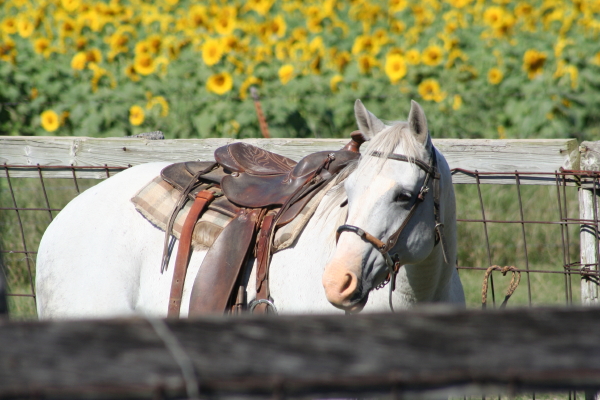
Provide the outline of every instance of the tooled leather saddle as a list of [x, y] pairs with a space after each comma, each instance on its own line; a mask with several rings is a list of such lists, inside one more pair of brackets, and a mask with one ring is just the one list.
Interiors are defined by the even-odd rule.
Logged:
[[[161, 271], [168, 265], [168, 250], [173, 221], [188, 200], [192, 200], [193, 204], [184, 224], [176, 257], [168, 311], [168, 317], [179, 317], [184, 281], [191, 252], [191, 238], [194, 224], [209, 206], [233, 218], [208, 250], [193, 284], [189, 310], [189, 317], [210, 314], [237, 313], [247, 309], [254, 312], [267, 312], [270, 308], [275, 309], [269, 295], [268, 270], [271, 252], [271, 243], [274, 230], [292, 221], [315, 194], [340, 171], [359, 156], [359, 148], [364, 140], [360, 131], [352, 132], [352, 140], [340, 150], [317, 152], [306, 156], [298, 162], [249, 144], [238, 142], [218, 148], [214, 154], [215, 162], [187, 162], [172, 164], [161, 171], [162, 178], [181, 192], [181, 197], [172, 213], [166, 230], [165, 243]], [[250, 305], [246, 304], [243, 279], [245, 262], [253, 256], [257, 260], [256, 283], [257, 296]]]

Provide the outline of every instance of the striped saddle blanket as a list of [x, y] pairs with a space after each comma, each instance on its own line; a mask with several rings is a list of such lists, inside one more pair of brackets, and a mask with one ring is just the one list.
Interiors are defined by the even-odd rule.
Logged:
[[[163, 231], [166, 229], [170, 215], [179, 199], [181, 193], [159, 175], [140, 190], [131, 200], [137, 211], [155, 226]], [[233, 218], [233, 216], [220, 208], [211, 204], [196, 223], [192, 235], [192, 244], [195, 249], [207, 248], [211, 246], [222, 231]], [[293, 245], [303, 229], [314, 213], [319, 203], [331, 186], [331, 182], [312, 198], [298, 215], [289, 223], [277, 229], [274, 235], [272, 248], [273, 252], [280, 251]], [[189, 200], [177, 216], [174, 222], [172, 233], [178, 240], [186, 218], [190, 211], [193, 202]]]

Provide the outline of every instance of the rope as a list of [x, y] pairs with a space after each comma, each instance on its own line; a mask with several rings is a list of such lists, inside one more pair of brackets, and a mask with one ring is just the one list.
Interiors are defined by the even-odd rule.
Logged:
[[482, 309], [485, 309], [487, 305], [487, 301], [488, 283], [489, 277], [494, 270], [499, 271], [505, 276], [509, 271], [512, 272], [512, 277], [505, 295], [505, 299], [499, 308], [505, 308], [508, 300], [514, 292], [518, 286], [520, 282], [521, 276], [521, 272], [517, 268], [513, 266], [509, 266], [501, 267], [497, 265], [493, 265], [488, 268], [485, 273], [482, 286]]

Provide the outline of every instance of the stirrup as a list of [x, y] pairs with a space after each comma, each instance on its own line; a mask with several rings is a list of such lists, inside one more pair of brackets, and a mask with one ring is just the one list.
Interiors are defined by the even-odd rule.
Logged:
[[249, 303], [249, 310], [252, 314], [254, 310], [257, 305], [262, 304], [267, 304], [267, 310], [270, 306], [275, 314], [278, 314], [278, 311], [273, 302], [269, 300], [265, 299], [261, 299], [257, 300], [255, 299]]

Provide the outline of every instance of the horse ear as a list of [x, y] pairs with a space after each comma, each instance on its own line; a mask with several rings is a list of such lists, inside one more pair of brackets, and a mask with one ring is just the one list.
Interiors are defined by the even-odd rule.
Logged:
[[373, 114], [367, 110], [363, 104], [360, 99], [357, 99], [354, 106], [355, 114], [358, 126], [360, 130], [363, 134], [367, 141], [369, 140], [384, 129], [385, 129], [386, 125]]
[[418, 141], [424, 145], [428, 143], [429, 134], [426, 117], [424, 111], [420, 105], [415, 101], [411, 99], [411, 108], [409, 113], [408, 122], [410, 128], [412, 133], [414, 134]]

